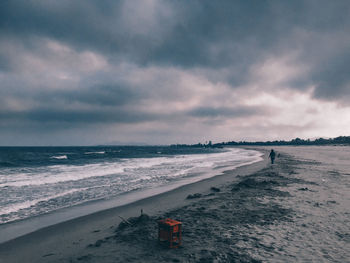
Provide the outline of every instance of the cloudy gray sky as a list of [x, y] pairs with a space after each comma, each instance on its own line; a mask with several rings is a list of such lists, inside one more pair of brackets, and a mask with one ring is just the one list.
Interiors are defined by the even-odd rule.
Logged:
[[350, 135], [350, 1], [344, 0], [243, 1], [179, 0], [175, 1], [147, 0], [103, 1], [1, 0], [0, 8], [0, 145], [85, 145], [111, 143], [146, 143], [150, 144], [193, 143], [208, 141], [290, 139], [296, 137], [308, 138]]

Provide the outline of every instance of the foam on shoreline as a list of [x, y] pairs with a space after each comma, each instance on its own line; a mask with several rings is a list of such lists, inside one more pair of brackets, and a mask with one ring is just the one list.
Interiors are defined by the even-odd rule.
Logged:
[[[197, 174], [193, 175], [190, 174], [186, 177], [178, 181], [175, 181], [171, 184], [161, 186], [156, 188], [142, 189], [138, 189], [120, 195], [115, 198], [90, 201], [70, 207], [62, 208], [56, 211], [23, 220], [12, 222], [6, 224], [0, 225], [0, 244], [10, 240], [38, 230], [47, 227], [58, 224], [94, 213], [105, 210], [123, 206], [139, 201], [161, 195], [165, 195], [169, 192], [181, 188], [198, 183], [204, 180], [209, 180], [213, 178], [219, 178], [227, 170], [233, 171], [235, 173], [240, 170], [244, 170], [245, 168], [261, 162], [262, 158], [260, 157], [244, 163], [232, 164], [228, 167], [222, 167], [215, 170], [207, 169], [197, 170]], [[32, 205], [29, 202], [28, 205]]]

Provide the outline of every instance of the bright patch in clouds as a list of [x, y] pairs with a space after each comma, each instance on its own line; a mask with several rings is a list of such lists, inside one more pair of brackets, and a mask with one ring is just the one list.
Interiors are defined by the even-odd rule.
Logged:
[[296, 61], [296, 55], [285, 55], [281, 57], [272, 57], [265, 60], [261, 63], [252, 66], [251, 71], [251, 78], [257, 88], [260, 86], [263, 90], [271, 88], [276, 90], [285, 88], [290, 82], [299, 79], [303, 79], [307, 73], [307, 67], [304, 65]]

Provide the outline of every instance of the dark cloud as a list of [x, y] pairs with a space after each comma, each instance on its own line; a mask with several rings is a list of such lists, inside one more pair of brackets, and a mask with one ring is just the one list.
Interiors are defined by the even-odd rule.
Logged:
[[348, 103], [348, 101], [350, 94], [350, 78], [349, 74], [350, 64], [350, 51], [346, 49], [346, 51], [337, 56], [330, 58], [329, 59], [324, 66], [317, 66], [312, 74], [312, 78], [317, 87], [315, 90], [314, 95], [319, 98], [325, 99], [340, 100]]
[[108, 39], [102, 38], [111, 29], [116, 25], [109, 25], [103, 22], [118, 13], [113, 13], [113, 10], [118, 10], [118, 4], [116, 1], [113, 5], [111, 1], [105, 1], [99, 3], [92, 1], [75, 1], [73, 2], [64, 0], [59, 2], [55, 1], [32, 1], [34, 0], [24, 1], [20, 0], [10, 1], [5, 0], [0, 2], [0, 24], [3, 34], [14, 35], [24, 39], [34, 36], [42, 36], [57, 39], [66, 42], [78, 43], [83, 46], [86, 41], [86, 45], [97, 45], [103, 43], [108, 43]]
[[28, 112], [23, 116], [26, 119], [33, 120], [39, 122], [47, 122], [60, 123], [64, 122], [80, 124], [78, 123], [106, 123], [110, 122], [117, 123], [130, 123], [148, 121], [154, 119], [154, 116], [146, 113], [126, 111], [124, 110], [101, 110], [101, 109], [94, 111], [93, 109], [87, 110], [57, 110], [47, 109], [38, 109], [34, 111]]
[[0, 52], [0, 73], [1, 71], [6, 72], [10, 70], [10, 62], [7, 56], [3, 55]]
[[41, 93], [37, 96], [43, 101], [60, 101], [63, 103], [80, 103], [89, 105], [93, 106], [110, 107], [114, 107], [126, 105], [133, 103], [140, 99], [141, 95], [137, 93], [130, 88], [116, 84], [109, 84], [105, 84], [89, 87], [83, 87], [79, 89], [74, 90], [49, 92]]
[[[207, 85], [226, 85], [230, 91], [259, 96], [259, 92], [285, 89], [305, 92], [314, 87], [313, 96], [317, 99], [337, 102], [341, 105], [349, 105], [350, 91], [350, 54], [349, 50], [350, 38], [350, 2], [345, 0], [333, 1], [322, 0], [298, 1], [214, 1], [208, 0], [180, 1], [95, 1], [89, 0], [68, 1], [2, 0], [0, 4], [0, 119], [2, 127], [22, 123], [23, 127], [33, 125], [47, 124], [80, 127], [90, 124], [135, 124], [148, 122], [179, 123], [194, 119], [199, 121], [236, 119], [242, 117], [251, 118], [268, 113], [268, 106], [248, 106], [232, 95], [238, 101], [231, 107], [229, 102], [221, 103], [229, 94], [198, 88]], [[285, 57], [293, 57], [272, 69], [276, 72], [265, 72], [264, 65]], [[285, 78], [279, 81], [273, 81], [284, 74]], [[296, 73], [290, 74], [289, 69], [297, 69]]]
[[187, 113], [191, 116], [202, 118], [228, 118], [232, 119], [236, 118], [245, 117], [256, 115], [263, 115], [266, 113], [266, 109], [258, 107], [236, 106], [234, 108], [222, 107], [202, 107], [196, 108], [192, 110]]
[[1, 126], [6, 126], [14, 120], [17, 122], [24, 123], [26, 126], [28, 121], [39, 126], [46, 125], [53, 126], [56, 128], [67, 128], [67, 126], [73, 126], [84, 124], [89, 124], [94, 125], [104, 123], [104, 124], [113, 123], [136, 123], [150, 121], [154, 120], [156, 116], [155, 114], [150, 114], [143, 112], [133, 112], [130, 110], [127, 111], [123, 109], [90, 109], [86, 110], [78, 109], [57, 109], [50, 107], [52, 108], [37, 108], [22, 112], [1, 112], [0, 116]]
[[7, 90], [6, 95], [18, 99], [19, 103], [23, 100], [27, 101], [30, 100], [33, 104], [29, 109], [23, 110], [10, 109], [3, 106], [0, 112], [0, 121], [3, 125], [12, 120], [21, 121], [21, 122], [30, 121], [37, 123], [52, 124], [65, 124], [64, 127], [68, 124], [74, 125], [83, 124], [114, 123], [131, 123], [147, 121], [155, 119], [156, 115], [143, 112], [137, 109], [134, 104], [138, 103], [142, 98], [140, 93], [133, 92], [131, 88], [110, 84], [104, 84], [88, 87], [83, 87], [71, 90], [29, 90], [21, 91], [21, 89]]
[[[227, 67], [232, 69], [232, 75], [225, 80], [235, 85], [241, 84], [249, 78], [248, 70], [251, 65], [271, 54], [285, 52], [295, 48], [307, 51], [317, 50], [319, 43], [307, 41], [303, 47], [303, 40], [297, 44], [284, 42], [294, 31], [301, 28], [308, 32], [317, 32], [321, 34], [329, 32], [340, 31], [345, 35], [349, 33], [350, 23], [348, 12], [350, 5], [349, 1], [294, 1], [290, 2], [272, 1], [203, 1], [168, 1], [154, 2], [158, 6], [166, 6], [173, 15], [168, 17], [160, 12], [154, 14], [155, 23], [160, 23], [157, 27], [150, 22], [151, 30], [146, 26], [145, 32], [135, 30], [123, 17], [127, 16], [132, 20], [142, 22], [130, 9], [122, 9], [128, 1], [58, 1], [1, 1], [0, 26], [2, 34], [18, 37], [24, 42], [33, 37], [46, 37], [67, 43], [77, 49], [90, 49], [107, 54], [113, 60], [114, 56], [145, 65], [154, 64], [187, 67], [205, 67], [214, 68]], [[314, 82], [320, 89], [317, 95], [327, 94], [327, 90], [332, 90], [332, 94], [344, 94], [343, 84], [349, 80], [341, 81], [340, 88], [328, 87], [328, 84], [339, 84], [331, 79], [342, 79], [346, 76], [340, 71], [332, 69], [332, 63], [322, 65], [323, 71], [319, 70], [321, 78], [317, 73], [313, 75]], [[339, 59], [348, 60], [350, 55], [346, 52], [340, 54]], [[141, 1], [135, 4], [144, 7]], [[324, 78], [329, 75], [330, 81]], [[319, 65], [309, 65], [314, 68]], [[321, 52], [318, 56], [325, 56]], [[334, 63], [340, 64], [341, 60]]]

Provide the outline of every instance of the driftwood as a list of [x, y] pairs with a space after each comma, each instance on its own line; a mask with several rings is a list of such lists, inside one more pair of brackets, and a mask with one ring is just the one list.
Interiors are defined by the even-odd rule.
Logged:
[[153, 219], [146, 214], [144, 213], [143, 213], [138, 217], [131, 217], [127, 219], [126, 219], [121, 216], [117, 216], [122, 219], [122, 223], [121, 221], [116, 231], [122, 230], [123, 229], [127, 227], [136, 227], [140, 224], [144, 224]]
[[130, 225], [132, 225], [132, 223], [131, 223], [127, 220], [120, 216], [117, 216], [122, 219], [122, 221]]

